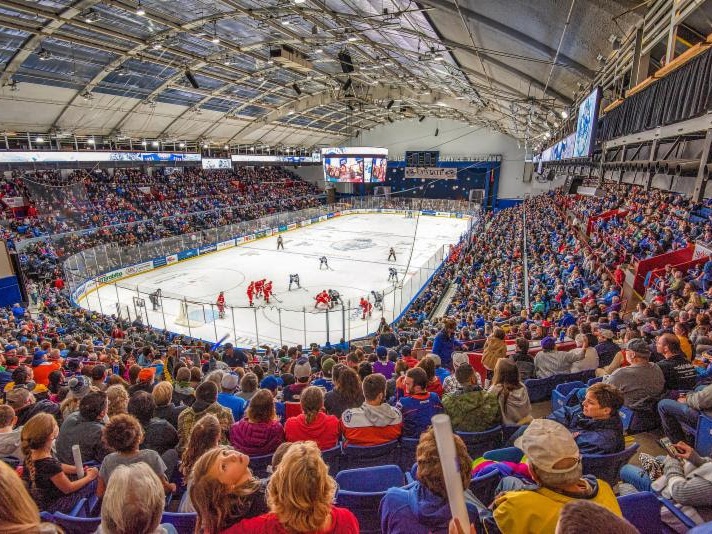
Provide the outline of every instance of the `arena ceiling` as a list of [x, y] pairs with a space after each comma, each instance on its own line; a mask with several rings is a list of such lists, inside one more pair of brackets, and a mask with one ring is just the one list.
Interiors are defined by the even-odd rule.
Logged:
[[[418, 3], [402, 0], [218, 0], [207, 2], [192, 0], [0, 0], [0, 129], [120, 139], [205, 140], [218, 143], [274, 145], [285, 142], [306, 147], [335, 142], [382, 123], [425, 117], [454, 119], [504, 132], [518, 139], [532, 139], [555, 127], [612, 51], [612, 36], [623, 39], [640, 19], [640, 0], [422, 0]], [[337, 55], [344, 51], [350, 56], [355, 71], [346, 74]]]

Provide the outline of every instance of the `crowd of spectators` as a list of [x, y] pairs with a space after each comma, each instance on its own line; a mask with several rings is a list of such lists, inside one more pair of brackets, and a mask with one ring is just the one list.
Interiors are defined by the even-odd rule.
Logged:
[[[510, 440], [521, 456], [504, 465], [471, 459], [464, 441], [455, 436], [455, 447], [470, 519], [503, 532], [554, 532], [556, 525], [580, 513], [579, 503], [594, 505], [592, 513], [616, 524], [622, 513], [610, 484], [582, 471], [582, 455], [620, 453], [625, 446], [621, 407], [632, 412], [632, 431], [660, 428], [676, 447], [666, 458], [641, 456], [641, 468], [625, 467], [621, 479], [639, 490], [655, 488], [681, 505], [699, 522], [709, 518], [712, 462], [696, 453], [690, 435], [701, 413], [712, 413], [712, 372], [706, 351], [712, 349], [711, 314], [705, 288], [687, 277], [626, 317], [622, 308], [620, 283], [608, 268], [603, 237], [590, 248], [559, 207], [567, 206], [580, 217], [623, 206], [643, 219], [625, 217], [597, 231], [617, 237], [645, 224], [661, 231], [651, 238], [665, 240], [665, 228], [686, 240], [699, 235], [699, 227], [671, 226], [685, 201], [658, 195], [667, 208], [651, 213], [642, 193], [615, 189], [603, 200], [565, 198], [559, 193], [534, 197], [519, 206], [483, 216], [481, 229], [461, 244], [394, 332], [387, 324], [364, 347], [282, 347], [259, 354], [225, 345], [219, 348], [70, 307], [63, 287], [47, 286], [43, 313], [33, 319], [22, 306], [0, 310], [0, 340], [3, 350], [0, 380], [6, 399], [0, 407], [0, 453], [11, 463], [20, 464], [22, 480], [0, 465], [0, 485], [28, 489], [28, 502], [0, 521], [40, 523], [36, 511], [67, 512], [84, 496], [100, 495], [101, 532], [170, 531], [170, 525], [159, 525], [167, 494], [175, 494], [180, 511], [195, 512], [199, 532], [358, 532], [355, 513], [333, 503], [337, 490], [323, 454], [337, 446], [377, 446], [402, 438], [418, 439], [414, 485], [388, 490], [377, 511], [384, 532], [446, 532], [451, 518], [442, 471], [430, 420], [434, 414], [447, 413], [457, 432], [481, 432], [502, 424], [518, 426]], [[581, 390], [573, 401], [542, 419], [534, 419], [525, 380], [582, 371], [602, 377], [602, 382]], [[502, 469], [503, 476], [494, 502], [479, 502], [467, 488], [480, 469]], [[250, 458], [272, 454], [271, 474], [260, 480], [250, 468]], [[431, 315], [450, 284], [455, 290], [444, 319], [431, 322]], [[127, 175], [113, 191], [140, 196], [140, 177]], [[70, 453], [76, 443], [88, 467], [78, 479]], [[466, 353], [467, 349], [480, 351], [485, 372], [481, 378]], [[129, 519], [118, 512], [122, 498], [128, 510], [145, 501], [146, 507]], [[160, 185], [155, 190], [168, 201], [181, 202]], [[627, 250], [632, 255], [654, 251], [638, 244]], [[95, 195], [112, 196], [97, 179]], [[210, 197], [212, 189], [195, 188], [195, 197]], [[132, 478], [145, 481], [140, 488], [128, 483]]]

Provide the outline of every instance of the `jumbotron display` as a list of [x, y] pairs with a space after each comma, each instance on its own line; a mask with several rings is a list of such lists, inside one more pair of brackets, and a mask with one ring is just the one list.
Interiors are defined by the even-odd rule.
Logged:
[[322, 149], [322, 157], [325, 180], [329, 182], [354, 183], [380, 183], [385, 181], [386, 175], [388, 150], [384, 148], [370, 147], [331, 147]]

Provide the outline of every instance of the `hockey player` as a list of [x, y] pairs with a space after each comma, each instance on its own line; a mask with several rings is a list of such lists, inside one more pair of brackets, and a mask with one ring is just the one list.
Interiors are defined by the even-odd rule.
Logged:
[[374, 305], [375, 309], [380, 310], [384, 309], [383, 308], [383, 298], [382, 294], [372, 290], [371, 293], [374, 299]]
[[390, 260], [396, 261], [396, 255], [395, 251], [393, 247], [390, 247], [388, 258], [388, 261], [392, 261]]
[[283, 239], [282, 235], [279, 235], [277, 241], [277, 250], [281, 249], [284, 250], [284, 246]]
[[254, 306], [253, 302], [255, 291], [255, 283], [254, 281], [249, 283], [249, 285], [246, 292], [248, 298], [249, 304], [249, 306]]
[[223, 319], [225, 315], [225, 305], [226, 305], [225, 301], [224, 292], [221, 291], [217, 299], [216, 305], [217, 305], [218, 310], [220, 319]]
[[359, 304], [359, 305], [362, 309], [362, 320], [366, 320], [366, 315], [368, 315], [368, 317], [371, 317], [373, 305], [367, 300], [365, 298], [361, 297]]
[[289, 277], [289, 286], [288, 290], [291, 291], [292, 285], [294, 283], [296, 284], [297, 288], [301, 289], [300, 283], [299, 274], [290, 274]]
[[337, 304], [339, 304], [343, 306], [343, 302], [338, 291], [330, 289], [329, 288], [328, 293], [328, 294], [330, 298], [330, 308], [333, 308]]
[[154, 311], [156, 311], [160, 306], [161, 289], [159, 287], [157, 290], [149, 295], [149, 299], [152, 305], [153, 312]]
[[326, 269], [329, 269], [328, 260], [326, 256], [322, 256], [321, 258], [320, 256], [320, 265], [319, 267], [321, 271], [323, 265], [324, 267], [325, 265]]
[[255, 293], [256, 297], [260, 297], [263, 295], [263, 291], [265, 280], [266, 279], [262, 279], [255, 282], [255, 287], [254, 285]]
[[397, 282], [398, 280], [398, 276], [397, 269], [392, 267], [389, 267], [389, 272], [388, 281], [393, 281]]
[[325, 289], [324, 291], [320, 292], [315, 298], [315, 308], [318, 308], [320, 304], [322, 304], [329, 308], [330, 300], [330, 299], [329, 295]]
[[269, 304], [269, 299], [272, 294], [272, 285], [273, 287], [272, 281], [267, 281], [264, 285], [263, 289], [263, 293], [266, 305], [267, 304]]

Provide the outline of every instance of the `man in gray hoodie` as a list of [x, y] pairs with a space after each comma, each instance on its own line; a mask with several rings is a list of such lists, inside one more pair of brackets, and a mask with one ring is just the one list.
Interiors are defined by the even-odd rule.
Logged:
[[17, 417], [12, 407], [8, 405], [0, 405], [0, 457], [11, 457], [23, 460], [24, 456], [21, 449], [21, 440], [20, 435], [22, 428], [21, 426], [13, 430], [13, 428], [17, 421]]
[[363, 381], [362, 386], [365, 401], [361, 407], [348, 409], [342, 413], [342, 426], [345, 439], [348, 444], [360, 446], [370, 446], [379, 445], [400, 438], [402, 431], [402, 416], [399, 410], [385, 403], [386, 387], [386, 378], [381, 374], [375, 373], [367, 376]]

